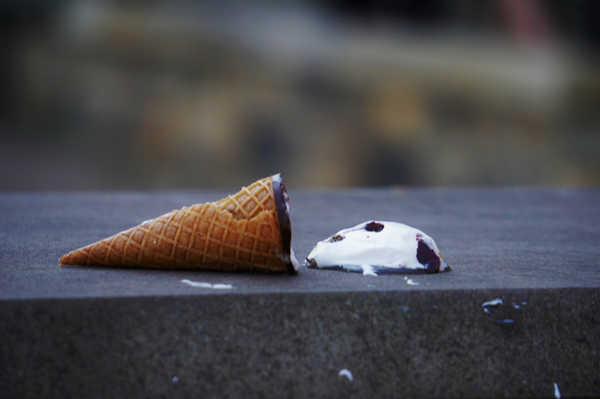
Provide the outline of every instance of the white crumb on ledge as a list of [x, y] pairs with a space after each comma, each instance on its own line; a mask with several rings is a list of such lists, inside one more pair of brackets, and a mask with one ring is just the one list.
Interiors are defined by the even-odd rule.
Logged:
[[340, 376], [338, 377], [347, 377], [350, 382], [354, 381], [353, 380], [353, 377], [351, 372], [349, 370], [345, 369], [341, 370], [338, 375]]
[[189, 285], [193, 287], [201, 288], [218, 289], [233, 289], [234, 287], [230, 284], [214, 284], [203, 282], [196, 282], [185, 279], [180, 281], [183, 283]]
[[491, 306], [496, 306], [501, 305], [503, 304], [503, 300], [500, 298], [496, 298], [496, 299], [486, 302], [482, 304], [482, 307]]

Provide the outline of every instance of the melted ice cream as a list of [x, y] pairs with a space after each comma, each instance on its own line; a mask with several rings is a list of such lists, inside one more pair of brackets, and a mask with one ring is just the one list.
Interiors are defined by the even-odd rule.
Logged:
[[342, 230], [325, 240], [318, 243], [307, 257], [308, 266], [314, 268], [325, 268], [361, 272], [365, 275], [371, 275], [395, 273], [434, 273], [451, 269], [443, 260], [439, 250], [433, 239], [421, 231], [401, 223], [372, 221], [360, 224], [351, 228]]

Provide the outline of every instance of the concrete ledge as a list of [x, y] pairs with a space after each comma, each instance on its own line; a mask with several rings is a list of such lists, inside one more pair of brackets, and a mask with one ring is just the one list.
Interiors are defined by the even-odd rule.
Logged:
[[[434, 236], [453, 272], [412, 278], [420, 285], [408, 285], [403, 276], [368, 277], [356, 274], [302, 269], [299, 276], [267, 276], [243, 274], [58, 267], [57, 257], [75, 246], [101, 238], [153, 216], [187, 204], [220, 198], [221, 193], [105, 194], [0, 194], [0, 216], [3, 221], [0, 244], [0, 390], [2, 398], [55, 397], [251, 397], [553, 397], [555, 382], [564, 396], [600, 396], [600, 282], [598, 278], [600, 245], [600, 191], [516, 189], [488, 190], [360, 190], [292, 193], [293, 246], [302, 259], [317, 241], [344, 227], [370, 218], [404, 221]], [[198, 289], [181, 283], [181, 279], [233, 284], [232, 291]], [[501, 297], [502, 305], [482, 307], [485, 302]], [[337, 374], [344, 368], [353, 374], [353, 382]]]

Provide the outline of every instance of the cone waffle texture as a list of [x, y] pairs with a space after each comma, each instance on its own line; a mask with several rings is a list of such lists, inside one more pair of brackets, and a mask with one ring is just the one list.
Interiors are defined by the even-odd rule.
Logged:
[[277, 273], [287, 272], [284, 249], [282, 244], [279, 221], [277, 216], [272, 177], [268, 177], [243, 188], [237, 193], [214, 203], [199, 204], [173, 211], [135, 227], [71, 252], [60, 259], [61, 264], [78, 265], [115, 266], [155, 268], [192, 269], [235, 271], [253, 271]]

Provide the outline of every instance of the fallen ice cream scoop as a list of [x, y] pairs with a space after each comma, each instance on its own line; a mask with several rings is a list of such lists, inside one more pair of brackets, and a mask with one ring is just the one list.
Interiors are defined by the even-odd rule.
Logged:
[[306, 259], [308, 268], [331, 269], [362, 273], [366, 275], [424, 273], [434, 273], [452, 270], [443, 260], [441, 254], [434, 240], [429, 236], [419, 230], [404, 224], [386, 221], [371, 221], [363, 223], [351, 228], [342, 230], [316, 245]]

